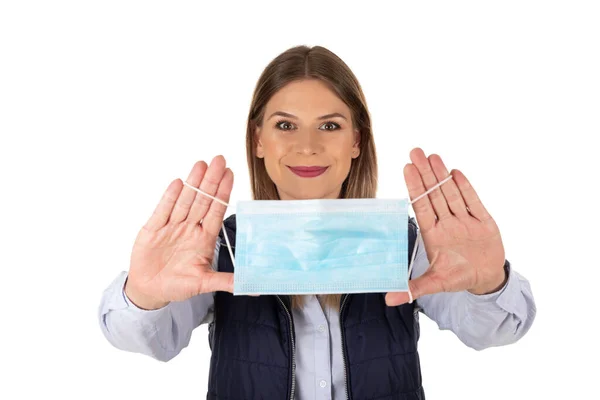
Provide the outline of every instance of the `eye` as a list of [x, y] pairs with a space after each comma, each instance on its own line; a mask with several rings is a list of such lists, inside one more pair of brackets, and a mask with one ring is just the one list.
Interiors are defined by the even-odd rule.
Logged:
[[[284, 120], [279, 120], [281, 121], [277, 121], [275, 125], [275, 128], [286, 131], [291, 129], [292, 124], [288, 121]], [[291, 128], [286, 128], [286, 126], [290, 127]]]
[[332, 131], [335, 130], [340, 129], [340, 125], [336, 123], [329, 121], [322, 125], [323, 126], [329, 126], [333, 128], [329, 129], [323, 129], [326, 130]]

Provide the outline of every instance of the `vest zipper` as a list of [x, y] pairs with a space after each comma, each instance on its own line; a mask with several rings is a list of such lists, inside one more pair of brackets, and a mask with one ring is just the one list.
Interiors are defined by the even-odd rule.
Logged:
[[282, 305], [288, 317], [290, 326], [290, 339], [292, 350], [292, 386], [290, 396], [290, 400], [294, 400], [296, 380], [295, 375], [295, 369], [296, 365], [295, 356], [295, 345], [294, 338], [293, 323], [292, 319], [291, 314], [287, 307], [278, 294], [276, 297]]
[[349, 296], [347, 294], [342, 296], [339, 315], [340, 321], [341, 338], [343, 362], [344, 368], [344, 378], [346, 393], [346, 399], [349, 400], [350, 398], [350, 391], [347, 376], [347, 361], [345, 341], [345, 331], [343, 325], [343, 311], [346, 301]]

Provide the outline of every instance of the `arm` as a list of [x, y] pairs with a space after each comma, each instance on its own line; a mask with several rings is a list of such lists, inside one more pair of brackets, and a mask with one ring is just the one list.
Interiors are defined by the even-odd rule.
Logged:
[[[473, 349], [480, 350], [490, 347], [510, 344], [515, 342], [525, 335], [530, 328], [536, 315], [536, 308], [529, 282], [509, 266], [508, 271], [508, 278], [505, 284], [501, 289], [494, 293], [483, 295], [476, 295], [467, 291], [453, 292], [443, 292], [423, 296], [416, 300], [417, 304], [428, 317], [435, 321], [440, 329], [448, 329], [455, 333], [462, 342]], [[430, 266], [420, 234], [411, 278], [415, 279], [422, 275]]]
[[[214, 301], [214, 293], [204, 293], [180, 302], [172, 302], [164, 307], [154, 310], [145, 310], [138, 307], [127, 298], [124, 289], [127, 278], [127, 272], [121, 272], [103, 293], [98, 312], [98, 316], [101, 329], [106, 338], [114, 347], [123, 350], [147, 355], [161, 361], [168, 361], [174, 357], [189, 344], [192, 332], [197, 327], [212, 320]], [[216, 270], [219, 245], [217, 240], [212, 268]]]

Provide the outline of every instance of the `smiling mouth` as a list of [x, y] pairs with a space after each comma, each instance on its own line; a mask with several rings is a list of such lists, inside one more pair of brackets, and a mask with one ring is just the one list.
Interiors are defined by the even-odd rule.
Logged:
[[293, 173], [301, 177], [308, 178], [316, 177], [323, 174], [329, 167], [309, 166], [296, 166], [298, 167], [287, 166]]

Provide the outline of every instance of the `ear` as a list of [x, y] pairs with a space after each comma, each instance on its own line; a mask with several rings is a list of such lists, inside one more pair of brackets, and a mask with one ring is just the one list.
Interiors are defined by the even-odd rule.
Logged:
[[360, 131], [359, 129], [355, 129], [355, 141], [352, 148], [352, 158], [355, 159], [360, 155]]
[[256, 127], [255, 131], [256, 151], [256, 156], [259, 158], [264, 158], [264, 149], [262, 143], [260, 139], [260, 133], [261, 129], [260, 127]]

